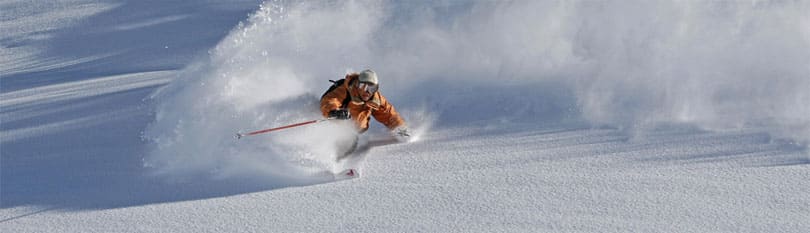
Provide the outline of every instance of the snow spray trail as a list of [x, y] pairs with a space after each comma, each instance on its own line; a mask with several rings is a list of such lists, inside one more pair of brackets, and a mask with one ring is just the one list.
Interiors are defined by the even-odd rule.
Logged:
[[[310, 173], [334, 168], [335, 142], [352, 127], [344, 123], [328, 122], [236, 140], [234, 136], [237, 130], [255, 130], [321, 118], [317, 104], [319, 96], [330, 84], [327, 80], [341, 78], [347, 71], [363, 69], [365, 64], [343, 64], [339, 62], [362, 52], [372, 30], [378, 27], [379, 15], [366, 14], [367, 8], [376, 6], [352, 2], [340, 5], [334, 4], [335, 10], [323, 5], [317, 8], [302, 3], [289, 7], [282, 4], [266, 3], [243, 24], [239, 25], [210, 52], [210, 56], [186, 68], [177, 79], [153, 95], [152, 99], [156, 104], [155, 120], [145, 131], [144, 138], [151, 142], [152, 147], [145, 159], [146, 166], [171, 179], [196, 179], [203, 178], [226, 179], [236, 177], [259, 178], [271, 183], [284, 184], [304, 184], [322, 181], [317, 178], [307, 178]], [[418, 129], [421, 115], [412, 113], [411, 121]], [[349, 19], [342, 19], [346, 14], [356, 16]]]
[[757, 2], [743, 3], [703, 2], [650, 2], [640, 1], [630, 7], [611, 4], [580, 4], [576, 12], [579, 16], [574, 25], [578, 31], [571, 40], [576, 55], [581, 58], [583, 71], [576, 79], [575, 89], [585, 117], [593, 122], [612, 124], [630, 128], [641, 128], [663, 122], [684, 122], [715, 130], [762, 127], [777, 136], [793, 138], [807, 143], [810, 138], [810, 92], [810, 66], [810, 17], [805, 12], [810, 9], [810, 2]]
[[621, 4], [587, 1], [520, 1], [470, 2], [448, 1], [412, 2], [361, 1], [297, 2], [275, 1], [266, 3], [211, 51], [209, 57], [191, 66], [171, 84], [154, 96], [158, 105], [155, 122], [145, 131], [145, 137], [155, 143], [145, 163], [167, 174], [206, 174], [216, 177], [229, 177], [235, 174], [260, 175], [283, 181], [278, 174], [294, 174], [302, 168], [329, 167], [325, 154], [329, 149], [321, 136], [341, 131], [330, 123], [239, 142], [231, 139], [235, 129], [260, 129], [318, 117], [316, 100], [328, 84], [325, 80], [341, 78], [344, 73], [373, 67], [381, 77], [381, 89], [408, 119], [409, 123], [427, 125], [435, 117], [437, 126], [464, 125], [473, 122], [531, 121], [541, 124], [555, 124], [572, 119], [630, 129], [641, 129], [668, 122], [692, 124], [707, 129], [733, 129], [743, 127], [760, 127], [770, 133], [806, 144], [810, 138], [810, 31], [810, 2], [755, 2], [751, 3], [631, 1]]

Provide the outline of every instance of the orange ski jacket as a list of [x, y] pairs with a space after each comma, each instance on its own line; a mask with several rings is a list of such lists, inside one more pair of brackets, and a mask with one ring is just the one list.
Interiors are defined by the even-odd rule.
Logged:
[[[346, 74], [345, 80], [342, 85], [329, 92], [325, 93], [320, 102], [320, 109], [324, 117], [328, 117], [329, 111], [343, 108], [347, 109], [359, 132], [365, 132], [368, 128], [372, 115], [376, 120], [392, 130], [405, 125], [405, 122], [395, 109], [378, 90], [368, 101], [363, 101], [358, 91], [354, 88], [350, 88], [358, 78], [360, 74], [354, 73]], [[346, 99], [349, 98], [346, 106], [341, 106]]]

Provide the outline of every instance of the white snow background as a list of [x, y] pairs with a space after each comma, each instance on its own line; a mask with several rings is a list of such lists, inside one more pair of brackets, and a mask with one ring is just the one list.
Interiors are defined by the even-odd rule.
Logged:
[[[810, 1], [145, 1], [144, 1], [0, 1], [0, 232], [806, 232], [810, 225], [810, 42]], [[382, 145], [390, 136], [378, 122], [361, 138], [367, 149], [361, 161], [347, 165], [334, 163], [333, 146], [347, 126], [332, 121], [235, 140], [235, 133], [318, 119], [317, 99], [335, 78], [370, 67], [380, 75], [381, 90], [410, 124], [418, 139], [408, 144]], [[361, 178], [335, 182], [317, 173], [351, 166], [361, 168]]]

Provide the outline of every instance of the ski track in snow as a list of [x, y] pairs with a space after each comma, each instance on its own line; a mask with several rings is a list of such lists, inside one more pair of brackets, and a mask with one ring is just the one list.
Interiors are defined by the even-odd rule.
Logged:
[[[19, 207], [4, 210], [5, 217], [28, 213], [33, 215], [4, 222], [4, 228], [14, 232], [39, 231], [114, 231], [124, 229], [142, 232], [159, 232], [168, 229], [183, 229], [187, 231], [266, 231], [283, 232], [306, 231], [390, 231], [472, 232], [587, 231], [668, 231], [691, 232], [716, 231], [800, 231], [807, 228], [808, 206], [806, 195], [809, 190], [807, 169], [803, 165], [801, 152], [768, 142], [767, 136], [757, 133], [662, 132], [654, 138], [631, 142], [622, 134], [612, 129], [552, 128], [505, 124], [493, 130], [465, 128], [439, 130], [427, 135], [423, 141], [372, 148], [362, 178], [333, 183], [259, 191], [224, 197], [86, 211], [48, 211], [37, 213], [41, 208]], [[147, 189], [141, 193], [155, 192]]]
[[[258, 1], [178, 3], [115, 3], [77, 0], [58, 2], [2, 1], [0, 84], [0, 232], [806, 232], [810, 227], [810, 158], [805, 145], [757, 127], [709, 131], [688, 123], [665, 124], [647, 128], [596, 127], [575, 116], [578, 111], [557, 111], [572, 104], [565, 91], [554, 90], [554, 83], [507, 83], [494, 87], [505, 92], [479, 96], [493, 87], [474, 79], [457, 90], [447, 78], [430, 84], [424, 96], [412, 99], [392, 85], [390, 99], [415, 115], [420, 105], [444, 107], [435, 123], [413, 143], [370, 146], [360, 166], [362, 177], [338, 182], [313, 177], [289, 178], [244, 175], [231, 177], [194, 176], [177, 179], [154, 175], [151, 167], [144, 167], [150, 144], [142, 134], [155, 119], [154, 91], [188, 73], [179, 69], [217, 45], [239, 46], [220, 41], [237, 23], [258, 8]], [[391, 79], [405, 90], [419, 90], [426, 83], [404, 83], [406, 79]], [[373, 140], [387, 137], [378, 123], [367, 133]], [[441, 10], [470, 7], [449, 2], [437, 4]], [[330, 20], [331, 12], [316, 11], [312, 15]], [[281, 33], [282, 37], [306, 34], [306, 30]], [[344, 11], [363, 9], [355, 2], [350, 2]], [[273, 137], [258, 138], [241, 145], [258, 144]], [[518, 102], [513, 96], [543, 99]], [[304, 39], [295, 52], [306, 54]], [[293, 22], [300, 28], [316, 27], [303, 22]], [[258, 115], [269, 122], [279, 116]], [[251, 159], [233, 163], [247, 166]], [[802, 105], [801, 94], [793, 100]], [[414, 61], [430, 71], [431, 66]]]

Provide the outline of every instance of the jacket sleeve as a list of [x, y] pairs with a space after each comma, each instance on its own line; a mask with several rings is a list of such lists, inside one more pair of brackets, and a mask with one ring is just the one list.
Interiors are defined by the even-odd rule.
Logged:
[[341, 85], [332, 91], [324, 95], [320, 102], [320, 109], [324, 117], [328, 117], [329, 111], [338, 109], [341, 105], [343, 100], [347, 97], [347, 92], [346, 85]]
[[391, 105], [383, 95], [378, 93], [380, 98], [380, 107], [372, 113], [373, 117], [388, 128], [392, 130], [398, 127], [405, 125], [405, 122], [395, 109], [393, 105]]

